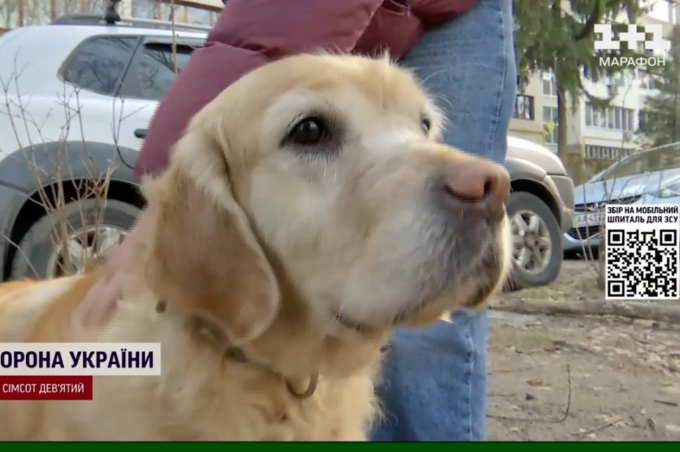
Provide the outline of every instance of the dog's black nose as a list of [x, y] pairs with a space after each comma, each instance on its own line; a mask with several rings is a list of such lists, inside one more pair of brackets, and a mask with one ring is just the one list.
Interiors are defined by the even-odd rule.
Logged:
[[475, 159], [466, 162], [454, 163], [445, 171], [443, 189], [447, 198], [448, 205], [455, 210], [472, 214], [491, 221], [499, 221], [503, 216], [505, 211], [504, 206], [510, 194], [510, 178], [508, 172], [501, 166], [491, 161], [480, 159]]

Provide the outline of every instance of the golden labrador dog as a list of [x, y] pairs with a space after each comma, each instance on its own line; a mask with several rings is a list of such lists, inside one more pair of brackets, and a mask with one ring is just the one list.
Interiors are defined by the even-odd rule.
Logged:
[[139, 248], [117, 312], [102, 329], [69, 331], [71, 314], [97, 278], [95, 274], [44, 281], [10, 283], [0, 289], [0, 339], [5, 342], [160, 342], [162, 346], [162, 377], [94, 377], [94, 401], [0, 401], [0, 440], [364, 440], [379, 412], [374, 392], [379, 374], [382, 350], [395, 326], [424, 326], [456, 307], [479, 308], [504, 281], [509, 260], [509, 244], [504, 205], [509, 193], [509, 175], [498, 165], [437, 142], [443, 118], [411, 74], [384, 59], [371, 59], [355, 56], [308, 55], [292, 57], [264, 66], [239, 80], [196, 115], [174, 150], [168, 170], [144, 185], [151, 225], [144, 247]]

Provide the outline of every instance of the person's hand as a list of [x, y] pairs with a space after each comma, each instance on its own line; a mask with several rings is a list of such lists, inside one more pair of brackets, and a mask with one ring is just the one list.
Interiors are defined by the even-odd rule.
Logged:
[[143, 214], [139, 222], [132, 229], [122, 244], [112, 251], [103, 271], [103, 276], [88, 292], [76, 311], [74, 320], [78, 325], [87, 327], [102, 325], [116, 310], [118, 301], [121, 295], [123, 285], [127, 277], [127, 271], [130, 267], [130, 262], [133, 257], [133, 252], [145, 227]]
[[84, 299], [75, 312], [75, 319], [77, 323], [86, 327], [101, 325], [116, 309], [117, 301], [120, 296], [122, 284], [124, 277], [122, 273], [123, 267], [120, 263], [123, 245], [113, 251], [113, 259], [107, 263], [102, 278], [98, 280], [86, 295]]

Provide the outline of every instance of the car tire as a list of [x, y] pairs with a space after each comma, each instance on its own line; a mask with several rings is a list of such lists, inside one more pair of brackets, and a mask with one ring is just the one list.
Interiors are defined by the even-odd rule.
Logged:
[[512, 265], [512, 270], [506, 286], [508, 290], [513, 291], [531, 287], [543, 286], [552, 283], [558, 276], [561, 268], [563, 257], [562, 232], [556, 217], [546, 203], [538, 197], [528, 192], [513, 192], [506, 207], [508, 216], [511, 222], [514, 215], [520, 212], [529, 212], [536, 215], [543, 221], [550, 239], [552, 248], [546, 267], [540, 273], [532, 273], [518, 267], [513, 258]]
[[89, 224], [97, 224], [96, 220], [99, 216], [99, 223], [103, 226], [109, 226], [126, 231], [132, 228], [141, 210], [135, 206], [116, 200], [107, 200], [102, 214], [101, 210], [103, 202], [99, 199], [85, 199], [68, 203], [59, 211], [53, 211], [44, 216], [30, 227], [20, 242], [12, 262], [10, 275], [11, 279], [39, 278], [40, 279], [50, 277], [49, 270], [50, 258], [54, 251], [53, 233], [59, 222], [65, 220], [72, 230], [77, 230]]

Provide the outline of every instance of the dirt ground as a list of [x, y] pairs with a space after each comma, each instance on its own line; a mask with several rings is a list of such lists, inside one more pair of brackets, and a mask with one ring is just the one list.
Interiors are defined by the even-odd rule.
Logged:
[[[668, 325], [650, 321], [625, 319], [617, 317], [571, 317], [528, 315], [491, 311], [492, 321], [490, 343], [488, 430], [490, 440], [541, 441], [610, 441], [615, 440], [680, 441], [680, 325]], [[559, 280], [549, 287], [528, 290], [500, 296], [528, 299], [578, 299], [582, 297], [603, 297], [595, 285], [595, 274], [585, 261], [565, 261]]]

